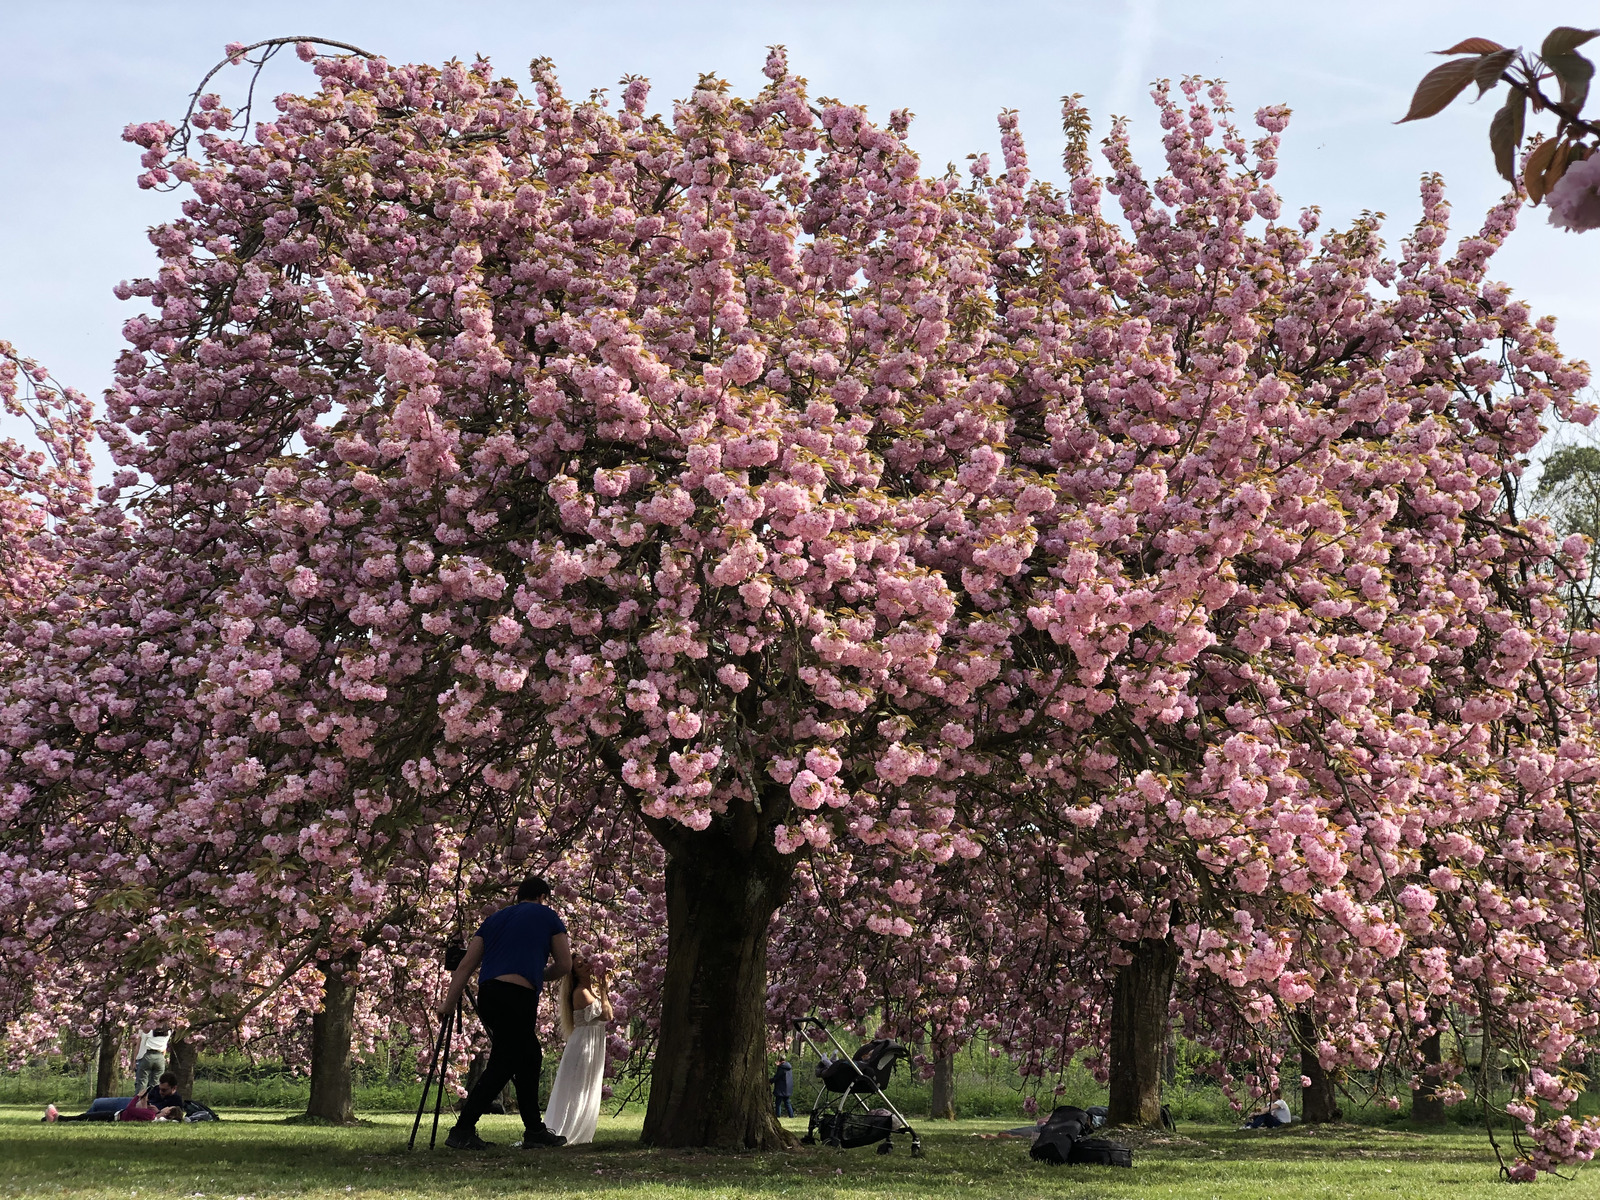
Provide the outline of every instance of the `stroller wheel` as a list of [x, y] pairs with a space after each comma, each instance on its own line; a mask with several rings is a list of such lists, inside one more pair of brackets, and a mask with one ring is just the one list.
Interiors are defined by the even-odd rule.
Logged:
[[888, 1141], [883, 1141], [877, 1148], [878, 1155], [886, 1155], [892, 1153], [893, 1149], [892, 1143]]
[[816, 1139], [814, 1135], [808, 1134], [799, 1140], [801, 1145], [816, 1145]]
[[921, 1158], [923, 1154], [922, 1146], [919, 1138], [914, 1138], [912, 1143], [911, 1152], [911, 1158]]

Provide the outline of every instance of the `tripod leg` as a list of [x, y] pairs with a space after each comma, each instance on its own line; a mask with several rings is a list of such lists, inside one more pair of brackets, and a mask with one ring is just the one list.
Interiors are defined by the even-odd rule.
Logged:
[[426, 1108], [427, 1096], [432, 1085], [449, 1022], [448, 1017], [441, 1022], [440, 1029], [435, 1041], [433, 1052], [425, 1078], [424, 1086], [408, 1144], [408, 1149], [413, 1150], [423, 1114]]
[[449, 1069], [452, 1040], [457, 1027], [462, 1022], [462, 1008], [459, 1000], [456, 1010], [447, 1021], [442, 1060], [435, 1100], [432, 1128], [430, 1136], [430, 1150], [435, 1146], [445, 1083]]

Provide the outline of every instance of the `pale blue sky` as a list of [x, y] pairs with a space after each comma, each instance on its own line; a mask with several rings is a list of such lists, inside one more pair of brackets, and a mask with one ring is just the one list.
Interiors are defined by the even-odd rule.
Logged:
[[[655, 3], [355, 0], [195, 3], [188, 0], [0, 0], [8, 53], [0, 81], [0, 154], [9, 184], [0, 194], [0, 336], [49, 365], [60, 380], [100, 393], [120, 346], [119, 326], [134, 310], [110, 294], [117, 280], [146, 273], [154, 260], [144, 229], [177, 210], [178, 197], [137, 191], [137, 152], [118, 137], [128, 121], [180, 118], [189, 92], [230, 41], [313, 34], [357, 43], [394, 61], [491, 55], [501, 72], [523, 80], [532, 56], [552, 56], [571, 95], [637, 72], [654, 80], [653, 108], [685, 94], [700, 71], [716, 71], [746, 94], [758, 87], [766, 44], [786, 43], [792, 69], [810, 79], [815, 93], [865, 103], [879, 116], [904, 105], [917, 113], [912, 138], [930, 169], [997, 146], [994, 117], [1001, 108], [1018, 108], [1036, 169], [1054, 173], [1060, 155], [1059, 96], [1081, 91], [1103, 132], [1108, 113], [1131, 114], [1147, 165], [1156, 166], [1155, 124], [1145, 93], [1149, 79], [1192, 73], [1227, 79], [1240, 111], [1283, 101], [1295, 108], [1277, 184], [1291, 211], [1313, 202], [1339, 224], [1367, 207], [1388, 213], [1391, 245], [1416, 221], [1416, 179], [1426, 169], [1444, 172], [1461, 231], [1473, 225], [1504, 186], [1493, 171], [1486, 140], [1490, 108], [1459, 103], [1432, 121], [1396, 126], [1418, 76], [1439, 61], [1426, 54], [1471, 34], [1533, 46], [1553, 24], [1600, 25], [1600, 6], [1593, 2], [1507, 4], [1418, 0], [1244, 3], [1221, 0], [1103, 0], [1094, 3], [838, 2], [754, 0], [741, 4], [659, 0]], [[1558, 334], [1568, 352], [1600, 364], [1600, 232], [1573, 236], [1547, 227], [1543, 209], [1529, 212], [1493, 272], [1561, 322]], [[308, 69], [285, 55], [268, 68], [267, 96], [306, 84]]]

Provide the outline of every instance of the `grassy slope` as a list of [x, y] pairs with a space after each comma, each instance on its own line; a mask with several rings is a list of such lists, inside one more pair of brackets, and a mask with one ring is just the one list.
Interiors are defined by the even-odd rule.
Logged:
[[[1482, 1133], [1429, 1133], [1348, 1127], [1326, 1132], [1243, 1133], [1216, 1127], [1184, 1126], [1179, 1141], [1136, 1148], [1134, 1169], [1049, 1168], [1028, 1161], [1025, 1142], [981, 1140], [974, 1134], [1005, 1127], [1005, 1120], [925, 1124], [926, 1157], [913, 1161], [903, 1139], [890, 1157], [868, 1149], [840, 1152], [808, 1148], [785, 1154], [733, 1156], [643, 1151], [637, 1147], [638, 1118], [603, 1119], [598, 1143], [589, 1147], [523, 1154], [504, 1148], [520, 1131], [515, 1118], [486, 1117], [481, 1132], [503, 1145], [482, 1155], [404, 1150], [409, 1119], [389, 1114], [355, 1130], [283, 1125], [283, 1113], [252, 1112], [216, 1125], [41, 1125], [36, 1108], [0, 1108], [0, 1197], [44, 1196], [73, 1200], [471, 1200], [481, 1197], [770, 1197], [1046, 1197], [1271, 1200], [1420, 1196], [1433, 1200], [1471, 1200], [1506, 1196]], [[1547, 1180], [1538, 1186], [1573, 1200], [1600, 1199], [1600, 1172], [1582, 1171], [1574, 1182]]]

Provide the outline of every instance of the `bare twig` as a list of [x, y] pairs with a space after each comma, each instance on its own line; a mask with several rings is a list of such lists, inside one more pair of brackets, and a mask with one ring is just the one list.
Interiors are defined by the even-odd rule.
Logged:
[[[350, 55], [371, 59], [379, 56], [351, 44], [313, 36], [288, 36], [268, 39], [243, 47], [235, 54], [221, 61], [208, 71], [191, 95], [183, 118], [168, 141], [168, 151], [179, 156], [187, 152], [192, 130], [191, 120], [208, 83], [225, 67], [246, 61], [254, 66], [245, 107], [232, 127], [248, 130], [256, 82], [268, 61], [285, 46], [303, 43], [334, 48], [345, 51]], [[247, 55], [256, 50], [264, 51], [257, 59], [249, 59]]]

